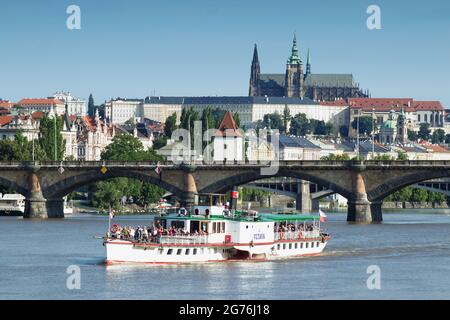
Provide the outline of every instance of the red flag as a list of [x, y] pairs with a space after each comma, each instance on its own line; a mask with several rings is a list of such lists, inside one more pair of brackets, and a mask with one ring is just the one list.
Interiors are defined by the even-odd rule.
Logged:
[[112, 208], [109, 212], [109, 218], [112, 219], [114, 218], [114, 211]]
[[155, 167], [155, 172], [159, 175], [161, 172], [160, 162], [158, 162], [156, 168]]
[[324, 222], [327, 221], [327, 216], [323, 211], [319, 209], [320, 222]]

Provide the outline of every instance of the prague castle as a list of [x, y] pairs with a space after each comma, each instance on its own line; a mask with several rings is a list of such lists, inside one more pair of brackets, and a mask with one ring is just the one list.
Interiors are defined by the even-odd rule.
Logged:
[[256, 43], [255, 44], [251, 69], [249, 92], [249, 96], [288, 97], [307, 97], [313, 100], [320, 101], [330, 101], [338, 99], [355, 98], [362, 98], [369, 97], [369, 92], [361, 90], [355, 81], [352, 74], [317, 74], [311, 73], [311, 65], [309, 51], [307, 57], [306, 68], [304, 71], [301, 57], [300, 57], [295, 34], [294, 36], [291, 54], [287, 61], [285, 74], [261, 74]]

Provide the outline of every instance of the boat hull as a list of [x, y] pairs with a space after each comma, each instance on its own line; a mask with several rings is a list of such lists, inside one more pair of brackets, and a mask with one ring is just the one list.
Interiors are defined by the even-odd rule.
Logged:
[[107, 239], [104, 243], [107, 253], [106, 264], [132, 263], [159, 264], [180, 264], [187, 263], [218, 262], [242, 260], [271, 260], [305, 256], [318, 255], [323, 251], [327, 243], [328, 239], [310, 239], [277, 241], [272, 243], [258, 244], [240, 244], [228, 243], [186, 245], [173, 244], [137, 243], [130, 241], [115, 239]]

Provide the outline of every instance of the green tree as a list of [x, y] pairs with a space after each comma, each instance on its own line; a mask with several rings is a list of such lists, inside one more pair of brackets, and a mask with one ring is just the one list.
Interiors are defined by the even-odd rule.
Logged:
[[[44, 116], [40, 122], [40, 133], [39, 144], [43, 152], [44, 159], [39, 160], [55, 160], [59, 161], [64, 159], [65, 147], [65, 141], [62, 136], [61, 132], [63, 128], [63, 117], [57, 117], [49, 118], [48, 116]], [[56, 146], [56, 152], [54, 151]]]
[[[108, 181], [96, 183], [93, 204], [98, 208], [107, 209], [110, 204], [115, 207], [119, 205], [122, 196], [131, 197], [138, 202], [146, 206], [158, 199], [164, 194], [164, 190], [155, 185], [151, 185], [135, 179], [123, 178], [115, 178]], [[116, 135], [113, 139], [112, 143], [107, 146], [101, 156], [102, 160], [129, 161], [159, 161], [163, 158], [157, 154], [154, 149], [145, 150], [141, 142], [135, 137], [129, 134], [124, 133]]]
[[165, 136], [160, 136], [160, 137], [154, 140], [153, 143], [152, 149], [157, 150], [167, 145], [167, 137]]
[[292, 117], [288, 106], [287, 103], [284, 108], [282, 117], [283, 123], [283, 132], [287, 134], [289, 130], [288, 125], [291, 120]]
[[280, 131], [281, 133], [283, 130], [283, 126], [284, 126], [282, 117], [281, 116], [278, 112], [274, 112], [276, 113], [266, 114], [264, 115], [263, 119], [263, 123], [264, 127], [272, 129], [276, 129]]
[[397, 156], [397, 160], [405, 161], [408, 160], [408, 156], [407, 153], [403, 152], [398, 152]]
[[233, 115], [233, 118], [237, 127], [239, 128], [240, 126], [240, 118], [239, 113], [235, 112]]
[[334, 155], [336, 154], [329, 154], [328, 156], [324, 156], [320, 158], [321, 160], [334, 161], [345, 161], [350, 160], [350, 158], [348, 154]]
[[89, 95], [88, 104], [88, 115], [90, 116], [94, 116], [95, 112], [95, 105], [92, 93]]
[[202, 125], [202, 131], [205, 132], [209, 129], [213, 129], [216, 128], [216, 121], [215, 121], [212, 109], [209, 106], [204, 109], [204, 110], [201, 117]]
[[378, 155], [374, 157], [374, 160], [383, 161], [390, 161], [394, 159], [388, 154], [381, 154], [383, 155]]
[[113, 181], [102, 181], [96, 183], [96, 190], [93, 195], [92, 202], [95, 207], [102, 210], [108, 210], [110, 207], [115, 209], [119, 209], [119, 203], [122, 196], [121, 192], [117, 186]]
[[298, 136], [304, 136], [311, 133], [312, 129], [311, 122], [307, 119], [306, 114], [302, 113], [298, 113], [293, 117], [291, 122], [290, 133], [295, 135]]
[[419, 138], [417, 132], [409, 129], [407, 131], [408, 140], [414, 142], [416, 142], [418, 139]]
[[[372, 117], [368, 116], [363, 116], [359, 117], [359, 134], [370, 135], [373, 130], [373, 121]], [[358, 126], [358, 117], [355, 117], [351, 124], [352, 128], [356, 130]]]
[[136, 126], [136, 122], [134, 118], [135, 117], [131, 117], [131, 118], [126, 121], [125, 120], [125, 125], [126, 125], [130, 126], [134, 128]]
[[430, 128], [430, 124], [426, 123], [421, 123], [419, 129], [418, 136], [420, 139], [428, 141], [430, 139], [430, 135], [431, 131]]
[[445, 140], [445, 131], [442, 129], [438, 129], [434, 131], [431, 137], [431, 142], [435, 144], [439, 143], [443, 143]]
[[178, 114], [174, 113], [172, 115], [167, 118], [165, 122], [164, 133], [166, 137], [170, 138], [172, 135], [173, 131], [175, 131], [177, 127], [176, 122], [177, 124], [177, 115]]
[[411, 201], [414, 202], [426, 202], [428, 198], [428, 194], [427, 190], [421, 189], [415, 189], [411, 196]]

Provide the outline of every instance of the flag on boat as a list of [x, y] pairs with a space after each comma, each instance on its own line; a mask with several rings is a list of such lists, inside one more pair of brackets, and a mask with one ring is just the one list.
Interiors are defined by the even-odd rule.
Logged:
[[109, 218], [112, 219], [114, 218], [114, 209], [111, 209], [109, 212]]
[[323, 211], [319, 209], [320, 222], [325, 222], [327, 220], [327, 216]]
[[157, 165], [155, 169], [155, 172], [159, 175], [161, 172], [160, 162], [158, 160]]

